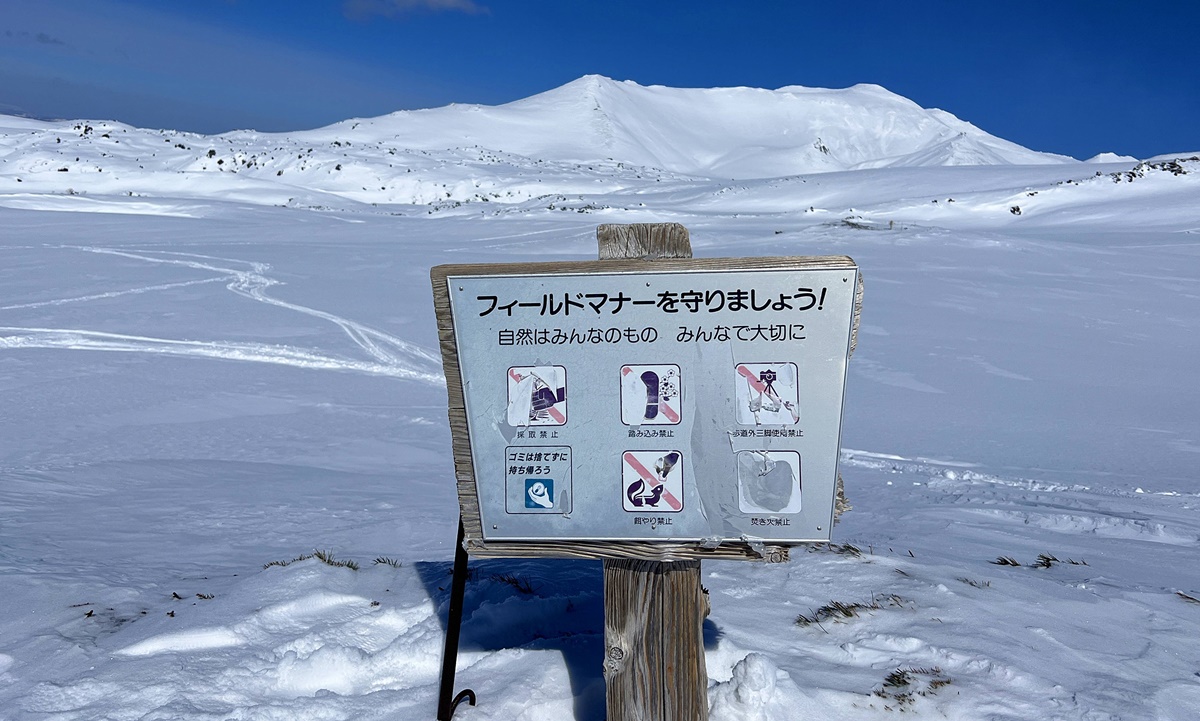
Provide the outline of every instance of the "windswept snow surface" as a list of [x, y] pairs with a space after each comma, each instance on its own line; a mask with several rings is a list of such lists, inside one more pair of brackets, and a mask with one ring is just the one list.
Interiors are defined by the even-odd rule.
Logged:
[[[1187, 155], [1086, 164], [1046, 157], [975, 132], [877, 88], [672, 90], [590, 78], [502, 108], [453, 107], [341, 124], [308, 133], [203, 137], [96, 122], [49, 123], [0, 117], [0, 720], [123, 719], [410, 719], [434, 717], [457, 508], [427, 269], [434, 264], [594, 258], [597, 223], [677, 221], [688, 225], [697, 257], [849, 253], [868, 281], [862, 328], [848, 383], [842, 468], [853, 509], [834, 530], [836, 545], [796, 550], [789, 565], [705, 562], [713, 609], [705, 629], [712, 720], [883, 719], [1190, 721], [1200, 717], [1200, 412], [1200, 159]], [[458, 708], [460, 719], [604, 719], [602, 583], [598, 562], [472, 560], [457, 684], [479, 693], [479, 706]], [[782, 140], [811, 118], [830, 154]], [[306, 557], [316, 550], [357, 570]]]

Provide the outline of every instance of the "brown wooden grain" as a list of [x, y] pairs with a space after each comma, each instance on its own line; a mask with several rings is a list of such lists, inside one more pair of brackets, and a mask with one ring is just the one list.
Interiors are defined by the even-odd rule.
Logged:
[[472, 539], [482, 542], [483, 534], [472, 456], [469, 440], [467, 415], [461, 375], [461, 369], [454, 336], [452, 307], [445, 273], [439, 273], [445, 266], [431, 270], [434, 306], [448, 398], [448, 417], [451, 434], [453, 459], [460, 510], [460, 517], [464, 527], [466, 546], [469, 552]]
[[607, 224], [598, 226], [596, 231], [599, 248], [599, 259], [639, 259], [692, 258], [689, 232], [683, 225], [676, 223], [642, 223], [640, 224]]
[[[608, 721], [707, 721], [707, 677], [701, 628], [709, 608], [700, 583], [701, 565], [699, 560], [673, 562], [606, 559], [604, 563], [605, 629], [605, 672]], [[600, 258], [691, 258], [691, 248], [687, 229], [677, 224], [604, 225], [597, 228]], [[656, 269], [667, 260], [651, 261]]]
[[625, 541], [575, 541], [571, 540], [506, 542], [469, 540], [464, 544], [471, 556], [492, 558], [511, 557], [549, 557], [587, 559], [615, 558], [666, 561], [699, 560], [744, 560], [771, 563], [784, 563], [790, 559], [790, 547], [779, 545], [752, 546], [746, 542], [734, 541], [723, 543], [714, 548], [705, 548], [693, 542]]
[[707, 676], [703, 652], [703, 621], [708, 612], [708, 598], [700, 584], [700, 561], [661, 563], [639, 560], [606, 560], [604, 570], [605, 598], [605, 648], [604, 675], [606, 680], [608, 721], [704, 721], [707, 717]]

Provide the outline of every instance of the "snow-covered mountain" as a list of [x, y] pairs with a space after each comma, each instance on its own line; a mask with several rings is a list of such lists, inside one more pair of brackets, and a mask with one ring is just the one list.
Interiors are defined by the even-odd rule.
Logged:
[[[847, 382], [841, 468], [853, 509], [839, 521], [832, 545], [796, 550], [786, 566], [705, 561], [710, 719], [1193, 721], [1199, 717], [1200, 487], [1195, 469], [1200, 446], [1200, 153], [1141, 161], [1102, 155], [1085, 164], [1028, 151], [870, 85], [840, 90], [653, 89], [593, 77], [502, 107], [455, 106], [349, 121], [310, 132], [205, 136], [95, 121], [44, 122], [0, 116], [0, 720], [22, 721], [113, 719], [413, 719], [434, 717], [457, 512], [444, 388], [429, 286], [429, 266], [448, 262], [528, 262], [596, 257], [596, 224], [676, 221], [688, 226], [697, 257], [851, 254], [867, 278], [862, 323]], [[602, 576], [598, 562], [473, 559], [465, 609], [458, 684], [480, 694], [456, 719], [604, 719]]]
[[1032, 151], [991, 135], [941, 110], [928, 110], [877, 85], [861, 84], [841, 91], [793, 86], [772, 90], [746, 88], [684, 89], [642, 85], [591, 75], [536, 96], [497, 107], [455, 105], [431, 110], [406, 111], [368, 120], [343, 122], [300, 137], [355, 137], [428, 150], [439, 150], [465, 143], [535, 158], [580, 162], [613, 160], [691, 175], [740, 179], [876, 167], [963, 165], [1031, 164], [1070, 162], [1070, 158]]
[[[215, 136], [141, 129], [103, 121], [47, 122], [0, 116], [0, 190], [81, 190], [81, 182], [94, 192], [182, 194], [197, 181], [217, 184], [228, 192], [271, 189], [295, 199], [297, 186], [367, 202], [414, 204], [487, 195], [502, 185], [511, 200], [543, 195], [547, 189], [512, 182], [513, 170], [561, 168], [580, 173], [599, 170], [605, 181], [652, 175], [753, 179], [869, 168], [1076, 163], [1072, 159], [1030, 150], [988, 134], [944, 111], [925, 109], [876, 85], [860, 85], [840, 91], [789, 86], [775, 91], [750, 88], [676, 89], [588, 76], [550, 91], [502, 106], [457, 105], [347, 121], [312, 131], [266, 134], [242, 130]], [[477, 166], [469, 174], [440, 172], [449, 164]], [[77, 174], [109, 174], [78, 181]]]

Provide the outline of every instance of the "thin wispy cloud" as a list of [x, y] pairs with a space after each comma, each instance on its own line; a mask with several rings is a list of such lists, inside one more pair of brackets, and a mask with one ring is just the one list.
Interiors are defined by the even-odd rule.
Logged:
[[5, 38], [13, 40], [25, 42], [34, 42], [45, 45], [65, 45], [64, 41], [56, 37], [50, 35], [44, 32], [31, 33], [27, 31], [15, 31], [9, 30], [4, 33]]
[[479, 4], [473, 0], [344, 0], [343, 7], [346, 16], [353, 19], [364, 19], [372, 16], [395, 17], [416, 12], [441, 12], [450, 11], [471, 14], [483, 14], [489, 12], [488, 8]]

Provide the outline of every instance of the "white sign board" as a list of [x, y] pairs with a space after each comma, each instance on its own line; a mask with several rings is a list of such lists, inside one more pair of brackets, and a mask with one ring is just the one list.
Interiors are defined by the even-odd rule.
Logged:
[[828, 539], [832, 520], [845, 378], [859, 270], [846, 258], [822, 267], [811, 258], [551, 264], [440, 266], [432, 274], [448, 295], [458, 373], [465, 409], [467, 446], [484, 541], [692, 541], [707, 547], [728, 541], [798, 542]]

